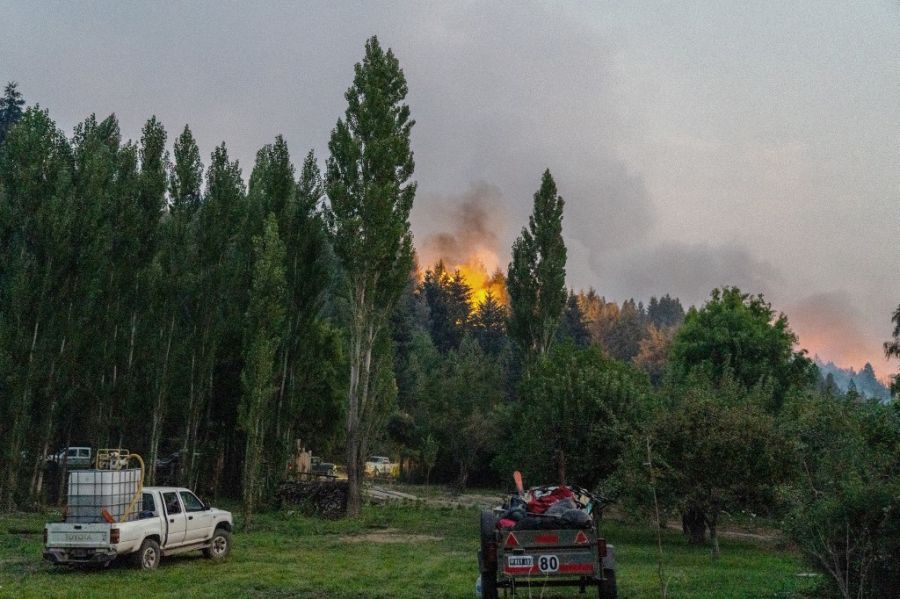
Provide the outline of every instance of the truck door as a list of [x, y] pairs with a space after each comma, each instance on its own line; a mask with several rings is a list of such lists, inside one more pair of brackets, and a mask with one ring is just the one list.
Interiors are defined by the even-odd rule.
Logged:
[[186, 525], [186, 530], [185, 543], [195, 543], [208, 539], [211, 535], [212, 515], [210, 511], [206, 510], [203, 502], [192, 493], [188, 491], [179, 491], [184, 506], [187, 520]]
[[180, 545], [184, 543], [186, 532], [186, 517], [176, 492], [163, 492], [162, 495], [168, 529], [166, 537], [164, 541], [164, 547], [172, 547]]

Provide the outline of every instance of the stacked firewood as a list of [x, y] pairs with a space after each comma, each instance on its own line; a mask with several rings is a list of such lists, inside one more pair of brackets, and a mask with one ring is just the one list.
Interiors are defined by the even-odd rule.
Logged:
[[293, 506], [306, 513], [317, 515], [327, 518], [338, 518], [343, 516], [346, 511], [348, 490], [348, 484], [346, 480], [312, 480], [308, 481], [283, 481], [277, 489], [276, 496], [281, 503], [282, 507]]

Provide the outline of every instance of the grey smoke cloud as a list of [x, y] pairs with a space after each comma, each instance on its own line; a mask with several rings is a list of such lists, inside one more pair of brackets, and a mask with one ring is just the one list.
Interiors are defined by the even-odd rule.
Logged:
[[598, 256], [594, 262], [594, 270], [601, 273], [602, 289], [608, 288], [612, 297], [623, 298], [631, 296], [642, 299], [669, 293], [680, 298], [685, 305], [700, 305], [708, 299], [711, 290], [718, 287], [735, 286], [747, 292], [769, 295], [784, 285], [784, 277], [774, 265], [760, 260], [745, 248], [738, 245], [693, 244], [676, 242], [667, 242], [649, 248], [611, 254], [604, 263], [604, 256]]

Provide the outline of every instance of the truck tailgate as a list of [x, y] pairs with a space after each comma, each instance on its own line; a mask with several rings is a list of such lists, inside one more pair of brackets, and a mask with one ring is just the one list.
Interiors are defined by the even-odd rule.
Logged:
[[525, 576], [596, 576], [600, 573], [599, 558], [596, 537], [591, 530], [528, 530], [510, 531], [502, 536], [498, 564], [503, 574], [510, 577]]
[[103, 523], [84, 524], [64, 523], [46, 524], [47, 536], [46, 547], [80, 548], [95, 548], [108, 545], [111, 525]]

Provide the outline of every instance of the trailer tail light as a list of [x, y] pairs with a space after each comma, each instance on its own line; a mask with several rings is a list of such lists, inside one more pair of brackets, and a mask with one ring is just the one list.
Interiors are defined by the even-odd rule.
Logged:
[[514, 533], [509, 533], [505, 542], [504, 547], [514, 547], [519, 546], [518, 541]]
[[577, 545], [586, 544], [590, 541], [589, 540], [586, 534], [582, 531], [578, 531], [573, 542]]
[[607, 556], [607, 549], [606, 540], [603, 538], [598, 538], [597, 545], [598, 555], [601, 560]]
[[119, 543], [120, 539], [120, 529], [116, 528], [112, 528], [110, 531], [110, 543], [115, 544]]

